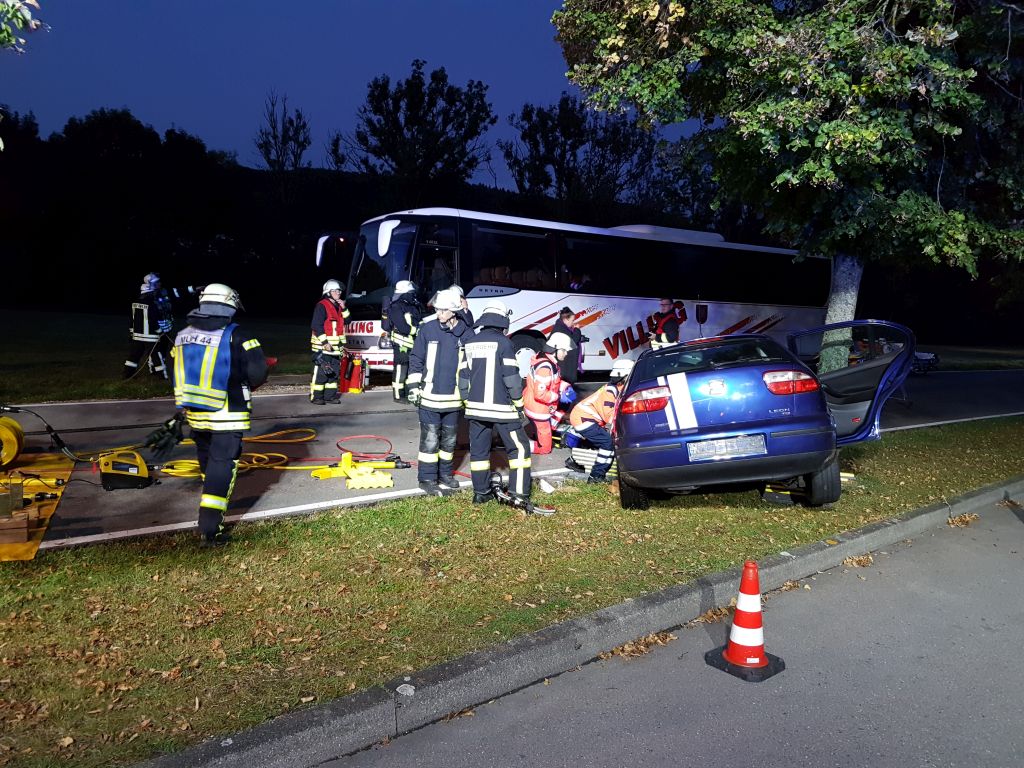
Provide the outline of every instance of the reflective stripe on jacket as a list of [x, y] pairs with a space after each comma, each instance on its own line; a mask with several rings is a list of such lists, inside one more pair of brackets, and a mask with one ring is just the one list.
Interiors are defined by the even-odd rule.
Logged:
[[532, 358], [530, 365], [530, 374], [527, 378], [523, 396], [525, 411], [530, 418], [537, 419], [545, 419], [551, 415], [551, 407], [558, 405], [561, 394], [567, 385], [561, 380], [559, 367], [556, 359], [551, 355], [540, 353]]
[[517, 410], [523, 407], [522, 381], [515, 358], [512, 343], [499, 328], [484, 326], [463, 337], [464, 356], [459, 375], [459, 389], [466, 406], [466, 417], [491, 422], [514, 422], [518, 420]]
[[457, 411], [463, 407], [458, 384], [459, 369], [462, 361], [462, 347], [459, 338], [468, 330], [460, 318], [452, 330], [442, 325], [435, 314], [427, 317], [419, 325], [409, 360], [409, 373], [406, 384], [410, 392], [419, 389], [421, 398], [418, 407], [441, 412]]
[[619, 394], [618, 387], [614, 384], [608, 383], [591, 395], [578, 402], [570, 413], [570, 422], [575, 428], [588, 423], [596, 423], [603, 427], [610, 423], [614, 417], [615, 408]]
[[[311, 347], [313, 351], [336, 355], [342, 355], [343, 347], [347, 340], [344, 321], [350, 314], [348, 308], [341, 309], [340, 305], [326, 297], [315, 305], [311, 328]], [[331, 353], [322, 349], [324, 343], [330, 344], [334, 349]]]
[[388, 318], [391, 327], [389, 334], [391, 341], [404, 351], [411, 351], [418, 326], [422, 318], [422, 309], [412, 294], [402, 294], [391, 302], [388, 309]]

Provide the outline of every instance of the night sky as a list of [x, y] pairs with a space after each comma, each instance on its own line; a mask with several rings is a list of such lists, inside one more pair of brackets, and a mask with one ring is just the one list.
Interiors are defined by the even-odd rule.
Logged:
[[[413, 58], [425, 59], [427, 72], [444, 65], [452, 83], [463, 87], [470, 78], [484, 82], [499, 122], [487, 140], [511, 135], [505, 119], [525, 102], [549, 105], [570, 88], [550, 17], [560, 4], [559, 0], [309, 0], [303, 3], [280, 0], [106, 0], [77, 2], [43, 0], [38, 15], [52, 30], [30, 34], [24, 55], [4, 52], [0, 59], [3, 85], [0, 101], [20, 112], [34, 111], [43, 137], [61, 129], [70, 116], [82, 116], [96, 108], [128, 108], [138, 118], [161, 132], [173, 126], [201, 137], [211, 149], [235, 151], [243, 165], [258, 164], [252, 139], [261, 122], [265, 98], [271, 89], [288, 96], [290, 107], [300, 107], [310, 121], [314, 141], [305, 159], [323, 166], [327, 134], [334, 130], [350, 131], [370, 79], [383, 73], [395, 80], [408, 78]], [[504, 164], [495, 148], [493, 164], [504, 186]]]

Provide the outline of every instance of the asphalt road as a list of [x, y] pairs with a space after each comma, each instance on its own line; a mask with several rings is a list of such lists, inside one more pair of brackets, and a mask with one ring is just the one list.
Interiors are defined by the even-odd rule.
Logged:
[[[385, 436], [402, 458], [415, 459], [419, 431], [413, 408], [392, 402], [388, 389], [380, 388], [359, 395], [347, 396], [339, 406], [312, 406], [305, 394], [287, 393], [255, 394], [253, 435], [296, 427], [312, 427], [318, 432], [315, 442], [288, 445], [246, 444], [247, 451], [263, 452], [278, 451], [313, 464], [338, 460], [338, 438], [368, 434]], [[194, 529], [199, 485], [196, 479], [167, 478], [148, 489], [106, 492], [91, 483], [99, 481], [87, 465], [80, 465], [74, 474], [76, 481], [66, 491], [43, 542], [44, 548], [116, 538], [136, 534]], [[1024, 370], [993, 372], [938, 372], [907, 380], [908, 402], [890, 401], [883, 414], [882, 429], [899, 429], [958, 420], [1024, 413]], [[240, 475], [233, 497], [229, 519], [253, 520], [308, 512], [336, 506], [418, 494], [414, 469], [393, 471], [394, 488], [349, 491], [341, 479], [317, 481], [304, 471], [255, 471]], [[49, 422], [80, 455], [140, 442], [151, 429], [174, 413], [170, 399], [139, 401], [109, 401], [28, 405]], [[29, 414], [14, 414], [26, 430], [28, 451], [49, 449], [49, 440], [38, 420]], [[549, 456], [534, 458], [534, 475], [562, 472], [565, 454], [558, 451]], [[386, 445], [378, 441], [361, 440], [345, 443], [356, 450], [382, 450]], [[456, 461], [468, 463], [465, 448], [469, 443], [463, 433]], [[194, 454], [190, 448], [181, 447], [170, 458], [191, 458]], [[584, 393], [597, 387], [599, 382], [585, 382], [578, 388]], [[497, 467], [504, 462], [498, 451], [494, 458]]]
[[489, 766], [702, 766], [870, 767], [962, 766], [1003, 768], [1020, 764], [1024, 750], [1024, 667], [1014, 654], [1024, 641], [1024, 512], [993, 504], [968, 529], [942, 527], [877, 554], [870, 568], [835, 568], [800, 583], [807, 586], [767, 596], [764, 617], [767, 649], [785, 660], [787, 669], [763, 683], [746, 683], [704, 664], [704, 652], [725, 643], [727, 622], [676, 630], [678, 639], [639, 658], [598, 661], [481, 706], [470, 715], [436, 723], [385, 744], [324, 765], [336, 768], [402, 767], [485, 768]]

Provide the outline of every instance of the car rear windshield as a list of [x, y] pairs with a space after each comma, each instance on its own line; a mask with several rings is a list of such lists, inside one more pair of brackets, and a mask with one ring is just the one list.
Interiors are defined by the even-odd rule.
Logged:
[[726, 339], [703, 343], [681, 345], [663, 351], [656, 355], [648, 355], [638, 362], [633, 376], [634, 380], [647, 380], [676, 373], [706, 370], [713, 370], [754, 363], [790, 362], [791, 358], [780, 345], [768, 338], [755, 339], [746, 338], [734, 340]]

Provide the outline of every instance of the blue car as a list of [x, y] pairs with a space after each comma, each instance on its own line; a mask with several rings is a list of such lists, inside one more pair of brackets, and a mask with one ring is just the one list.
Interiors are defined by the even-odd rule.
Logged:
[[[689, 492], [705, 485], [779, 483], [813, 507], [838, 501], [841, 493], [838, 451], [843, 446], [878, 439], [880, 413], [886, 401], [901, 388], [914, 360], [914, 333], [899, 324], [874, 320], [857, 320], [790, 334], [787, 348], [766, 335], [748, 334], [699, 339], [644, 353], [636, 363], [623, 392], [615, 422], [615, 440], [622, 508], [647, 509], [652, 494]], [[815, 371], [819, 359], [830, 354], [845, 366], [819, 376]]]

